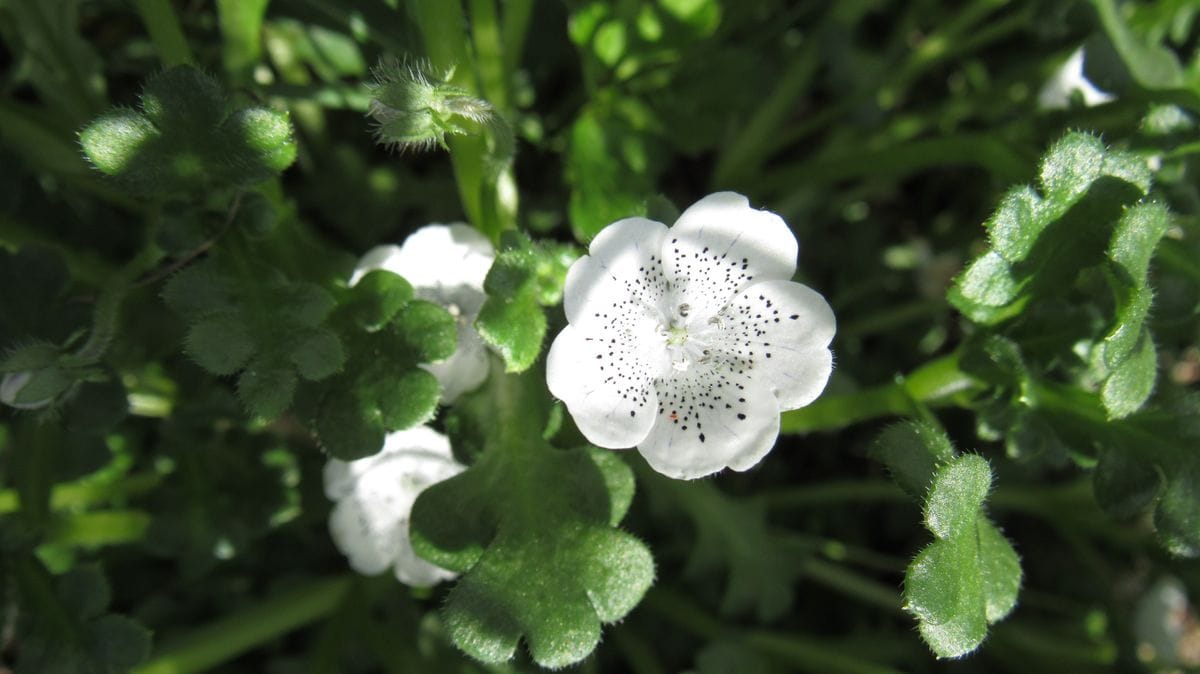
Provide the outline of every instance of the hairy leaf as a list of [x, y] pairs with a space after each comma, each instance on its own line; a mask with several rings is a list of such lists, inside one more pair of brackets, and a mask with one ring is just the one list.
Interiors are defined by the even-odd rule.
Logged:
[[558, 450], [541, 438], [544, 398], [538, 373], [517, 376], [492, 373], [490, 389], [474, 394], [469, 402], [483, 414], [489, 405], [498, 404], [509, 412], [505, 424], [490, 424], [484, 453], [470, 469], [423, 492], [412, 509], [412, 540], [419, 555], [436, 564], [465, 574], [446, 599], [444, 610], [446, 628], [456, 644], [471, 656], [492, 664], [512, 658], [519, 641], [524, 639], [534, 660], [544, 667], [563, 667], [584, 659], [600, 640], [601, 625], [621, 619], [637, 604], [655, 576], [650, 552], [639, 540], [613, 527], [622, 519], [632, 494], [633, 478], [629, 468], [610, 452], [594, 449]]
[[168, 305], [190, 323], [184, 349], [200, 366], [217, 375], [239, 374], [238, 391], [250, 412], [266, 418], [274, 418], [290, 405], [298, 376], [312, 380], [324, 379], [339, 370], [345, 359], [340, 340], [324, 323], [335, 305], [334, 298], [315, 284], [289, 283], [264, 267], [256, 271], [267, 280], [245, 278], [246, 270], [231, 262], [214, 258], [195, 265], [176, 275], [166, 286], [163, 295]]
[[[891, 445], [890, 456], [905, 447], [927, 454], [934, 452], [951, 454], [934, 467], [925, 503], [925, 524], [937, 539], [919, 553], [907, 570], [904, 587], [905, 609], [918, 619], [920, 634], [938, 657], [960, 657], [976, 649], [986, 636], [990, 625], [1006, 617], [1015, 606], [1022, 575], [1019, 559], [1009, 543], [984, 514], [982, 508], [991, 484], [991, 469], [986, 460], [976, 455], [953, 456], [953, 449], [941, 431], [915, 423], [897, 425], [886, 431], [877, 444], [878, 452]], [[911, 472], [900, 472], [902, 485], [912, 480]]]
[[540, 354], [546, 331], [546, 317], [542, 307], [554, 305], [561, 300], [566, 271], [578, 255], [573, 248], [559, 245], [532, 242], [523, 234], [506, 232], [500, 251], [487, 276], [484, 286], [487, 298], [474, 325], [481, 337], [501, 354], [509, 372], [520, 372], [529, 368]]
[[876, 441], [873, 447], [873, 456], [884, 464], [895, 481], [912, 497], [922, 499], [928, 492], [938, 466], [953, 459], [955, 452], [949, 440], [942, 431], [927, 423], [916, 421], [897, 423], [885, 430]]
[[178, 66], [146, 80], [141, 97], [141, 111], [120, 108], [99, 116], [78, 134], [86, 157], [102, 172], [113, 177], [133, 192], [150, 196], [197, 193], [216, 187], [243, 187], [276, 175], [294, 161], [297, 150], [288, 114], [263, 107], [246, 107], [230, 112], [220, 84], [210, 76], [190, 66]]

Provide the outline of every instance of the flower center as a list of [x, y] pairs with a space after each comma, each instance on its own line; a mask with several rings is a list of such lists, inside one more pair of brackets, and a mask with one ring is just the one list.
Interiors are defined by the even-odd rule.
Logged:
[[684, 345], [688, 339], [688, 333], [687, 328], [673, 325], [665, 331], [666, 342], [669, 347], [679, 347]]
[[674, 312], [668, 326], [659, 325], [659, 335], [663, 338], [671, 359], [672, 367], [675, 371], [683, 372], [688, 370], [693, 363], [703, 363], [709, 359], [710, 351], [707, 347], [702, 334], [693, 334], [689, 333], [687, 318], [690, 312], [690, 305], [681, 303]]

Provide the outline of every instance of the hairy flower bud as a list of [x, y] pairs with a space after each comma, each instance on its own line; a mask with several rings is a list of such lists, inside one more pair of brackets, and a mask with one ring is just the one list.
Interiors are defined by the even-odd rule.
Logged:
[[376, 138], [380, 143], [401, 148], [427, 149], [437, 146], [445, 147], [445, 136], [450, 135], [466, 135], [479, 132], [480, 127], [491, 125], [497, 117], [492, 106], [486, 101], [472, 96], [465, 90], [449, 83], [453, 71], [440, 76], [433, 74], [426, 65], [386, 62], [374, 69], [375, 81], [370, 86], [373, 96], [367, 113], [376, 121]]

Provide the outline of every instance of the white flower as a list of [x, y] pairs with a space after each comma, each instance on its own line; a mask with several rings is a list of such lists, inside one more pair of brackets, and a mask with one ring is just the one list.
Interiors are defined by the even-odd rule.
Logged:
[[488, 370], [488, 357], [486, 349], [472, 325], [486, 297], [482, 286], [495, 256], [494, 250], [487, 238], [468, 225], [457, 223], [449, 225], [431, 224], [412, 233], [401, 246], [389, 245], [379, 246], [367, 252], [358, 263], [350, 282], [354, 284], [369, 271], [383, 269], [402, 275], [414, 288], [416, 297], [441, 305], [454, 315], [458, 324], [458, 342], [456, 351], [448, 360], [421, 365], [437, 378], [442, 388], [442, 402], [449, 404], [462, 394], [478, 387], [486, 377]]
[[1066, 109], [1070, 107], [1072, 96], [1077, 92], [1081, 95], [1085, 106], [1092, 107], [1113, 101], [1117, 97], [1097, 89], [1084, 75], [1085, 49], [1081, 46], [1070, 56], [1043, 87], [1038, 96], [1039, 106], [1043, 109]]
[[413, 504], [421, 491], [462, 471], [465, 467], [454, 460], [448, 438], [432, 429], [423, 426], [387, 435], [383, 450], [370, 457], [350, 462], [331, 459], [324, 468], [324, 486], [327, 497], [337, 502], [330, 516], [329, 527], [334, 543], [348, 559], [352, 568], [362, 574], [375, 575], [391, 567], [400, 581], [411, 586], [428, 587], [456, 575], [416, 556], [410, 542], [409, 520]]
[[725, 191], [704, 198], [685, 211], [672, 228], [644, 218], [621, 219], [601, 231], [567, 274], [564, 305], [569, 324], [556, 338], [547, 357], [547, 383], [552, 393], [564, 402], [583, 434], [595, 445], [608, 448], [636, 447], [653, 468], [665, 475], [686, 480], [729, 468], [743, 471], [757, 464], [772, 447], [778, 435], [780, 411], [808, 405], [822, 392], [832, 371], [832, 355], [828, 347], [835, 330], [835, 317], [823, 297], [808, 287], [791, 281], [799, 248], [792, 232], [776, 213], [751, 209], [745, 196]]

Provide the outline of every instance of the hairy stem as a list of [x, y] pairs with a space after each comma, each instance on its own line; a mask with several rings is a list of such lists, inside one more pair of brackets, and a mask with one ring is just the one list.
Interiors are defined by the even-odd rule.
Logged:
[[929, 362], [893, 383], [850, 393], [823, 397], [807, 407], [783, 413], [781, 421], [781, 433], [796, 434], [825, 430], [835, 430], [860, 422], [883, 417], [915, 415], [921, 413], [914, 402], [930, 406], [953, 405], [980, 389], [982, 384], [959, 368], [959, 354], [956, 352]]

